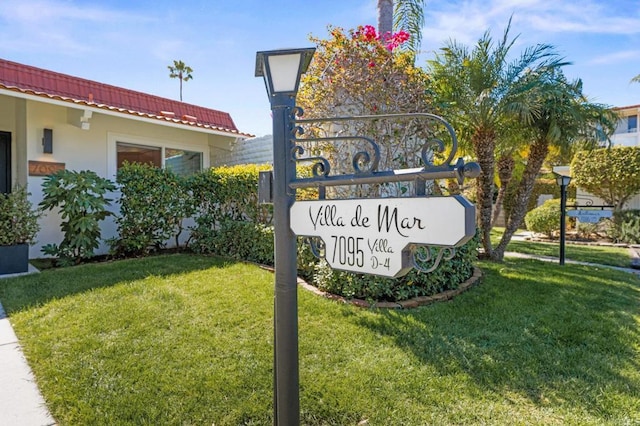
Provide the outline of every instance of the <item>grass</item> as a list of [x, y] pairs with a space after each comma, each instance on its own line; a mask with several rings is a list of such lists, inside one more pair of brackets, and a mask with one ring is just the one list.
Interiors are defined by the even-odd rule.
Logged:
[[[591, 263], [621, 267], [630, 267], [630, 260], [629, 249], [622, 247], [584, 245], [572, 244], [568, 241], [565, 245], [565, 259]], [[559, 242], [550, 243], [515, 240], [512, 239], [507, 247], [507, 251], [529, 254], [538, 256], [555, 257], [559, 257]], [[492, 245], [497, 245], [503, 232], [503, 228], [493, 228], [491, 235]]]
[[[407, 311], [366, 310], [324, 299], [300, 289], [299, 298], [300, 366], [302, 425], [354, 425], [366, 419], [370, 425], [479, 424], [637, 424], [640, 420], [640, 279], [630, 274], [575, 265], [560, 266], [531, 260], [511, 259], [499, 264], [480, 263], [485, 273], [483, 283], [449, 302]], [[171, 255], [44, 271], [40, 274], [0, 281], [0, 298], [16, 331], [52, 414], [60, 425], [182, 424], [249, 425], [272, 425], [272, 330], [273, 274], [250, 265], [195, 255]]]

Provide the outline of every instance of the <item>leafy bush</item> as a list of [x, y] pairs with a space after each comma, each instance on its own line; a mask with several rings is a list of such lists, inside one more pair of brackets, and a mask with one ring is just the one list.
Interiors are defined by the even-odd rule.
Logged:
[[39, 219], [39, 212], [31, 207], [32, 205], [28, 198], [29, 195], [24, 187], [16, 186], [11, 193], [7, 194], [0, 193], [0, 246], [4, 246], [22, 244], [34, 244], [35, 237], [39, 230], [38, 217]]
[[258, 203], [258, 186], [259, 172], [272, 169], [267, 165], [240, 165], [231, 167], [218, 167], [193, 175], [189, 180], [188, 185], [192, 192], [196, 205], [197, 215], [206, 217], [208, 221], [215, 224], [226, 220], [247, 221], [267, 224], [271, 222], [272, 210], [271, 206]]
[[167, 240], [173, 237], [179, 247], [179, 237], [183, 229], [183, 220], [193, 215], [193, 204], [185, 180], [170, 170], [157, 168], [149, 164], [126, 163], [118, 170], [117, 179], [121, 191], [120, 206], [120, 215], [116, 220], [118, 228], [119, 237], [110, 241], [112, 251], [118, 255], [136, 255], [145, 254], [154, 249], [159, 249], [165, 246]]
[[456, 249], [454, 257], [450, 261], [443, 260], [435, 271], [428, 273], [423, 273], [413, 268], [406, 276], [396, 279], [334, 270], [325, 262], [318, 263], [315, 269], [313, 282], [319, 289], [345, 297], [379, 301], [400, 301], [420, 296], [429, 296], [445, 290], [456, 288], [473, 274], [473, 264], [477, 257], [478, 238], [476, 237], [466, 244]]
[[622, 211], [616, 212], [614, 214], [613, 222], [614, 226], [611, 230], [611, 236], [615, 241], [624, 243], [635, 244], [640, 244], [640, 210], [626, 210]]
[[230, 221], [243, 221], [266, 224], [270, 223], [272, 219], [272, 205], [258, 204], [258, 189], [259, 171], [269, 170], [271, 166], [241, 165], [241, 166], [213, 168], [192, 176], [187, 183], [193, 198], [196, 225], [191, 228], [192, 247], [196, 252], [205, 253], [211, 253], [218, 252], [219, 237], [217, 232], [223, 222]]
[[211, 235], [210, 239], [206, 245], [200, 245], [202, 241], [196, 240], [192, 248], [196, 251], [202, 253], [209, 253], [241, 260], [245, 260], [268, 265], [274, 265], [274, 237], [273, 228], [269, 226], [245, 221], [224, 220], [219, 226]]
[[624, 204], [636, 194], [640, 193], [640, 147], [621, 147], [605, 148], [578, 152], [572, 161], [571, 168], [575, 184], [592, 194], [604, 200], [606, 204], [615, 205], [615, 211], [622, 210]]
[[552, 199], [546, 201], [540, 206], [527, 213], [525, 217], [525, 223], [528, 230], [538, 233], [544, 234], [550, 238], [553, 237], [554, 232], [559, 231], [560, 225], [560, 220], [561, 208], [559, 199]]
[[59, 257], [59, 262], [64, 264], [73, 262], [77, 263], [84, 259], [92, 257], [95, 250], [99, 245], [101, 235], [99, 222], [113, 214], [105, 209], [110, 204], [111, 200], [105, 197], [106, 193], [115, 190], [115, 185], [107, 179], [99, 177], [94, 171], [81, 171], [61, 170], [44, 178], [43, 187], [44, 198], [40, 204], [41, 208], [52, 210], [59, 207], [62, 220], [61, 227], [64, 237], [59, 246], [55, 244], [47, 244], [41, 249], [45, 254]]

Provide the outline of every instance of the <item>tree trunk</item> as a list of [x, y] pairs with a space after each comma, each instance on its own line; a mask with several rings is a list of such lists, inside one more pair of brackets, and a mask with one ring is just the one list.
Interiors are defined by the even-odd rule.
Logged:
[[473, 145], [477, 161], [481, 168], [480, 176], [476, 179], [477, 197], [476, 203], [479, 207], [479, 214], [477, 218], [477, 224], [480, 230], [481, 243], [484, 250], [484, 257], [492, 258], [493, 251], [490, 238], [491, 224], [493, 204], [494, 174], [494, 162], [495, 138], [492, 131], [488, 131], [478, 130], [473, 138]]
[[500, 215], [507, 188], [513, 174], [515, 166], [515, 161], [511, 155], [505, 154], [500, 157], [497, 162], [497, 171], [500, 183], [500, 187], [494, 208], [492, 220], [492, 227], [496, 225], [497, 220]]
[[513, 235], [521, 224], [527, 212], [527, 207], [533, 191], [534, 185], [548, 152], [548, 140], [543, 137], [536, 140], [531, 146], [526, 166], [515, 196], [515, 202], [513, 208], [510, 212], [505, 231], [499, 243], [491, 256], [491, 260], [501, 261], [504, 257], [505, 250]]
[[378, 32], [381, 37], [384, 37], [387, 33], [391, 34], [393, 27], [393, 10], [394, 4], [393, 0], [378, 0], [377, 6], [378, 10]]

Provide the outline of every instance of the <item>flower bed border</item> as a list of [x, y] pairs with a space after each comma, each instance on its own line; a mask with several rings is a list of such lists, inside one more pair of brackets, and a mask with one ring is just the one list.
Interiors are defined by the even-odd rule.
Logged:
[[464, 282], [460, 284], [458, 288], [449, 290], [430, 296], [421, 296], [406, 300], [397, 302], [378, 302], [370, 303], [365, 300], [354, 298], [348, 298], [323, 291], [299, 278], [297, 282], [299, 286], [319, 296], [364, 308], [393, 309], [407, 309], [416, 308], [438, 302], [449, 300], [476, 285], [480, 283], [482, 276], [482, 272], [478, 267], [474, 267], [474, 271], [471, 277]]

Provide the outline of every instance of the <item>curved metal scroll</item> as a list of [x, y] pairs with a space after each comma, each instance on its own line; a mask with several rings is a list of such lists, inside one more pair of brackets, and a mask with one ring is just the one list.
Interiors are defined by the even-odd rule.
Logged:
[[317, 237], [305, 237], [304, 240], [309, 246], [313, 255], [319, 259], [325, 259], [325, 243], [321, 238]]
[[[313, 162], [311, 178], [296, 179], [290, 183], [290, 188], [301, 188], [409, 181], [419, 179], [424, 181], [437, 179], [456, 178], [461, 185], [465, 178], [473, 178], [479, 175], [480, 169], [476, 162], [466, 164], [460, 157], [452, 164], [457, 155], [458, 143], [455, 132], [451, 125], [441, 117], [431, 113], [390, 114], [301, 119], [304, 111], [299, 107], [294, 107], [291, 112], [291, 125], [292, 159], [298, 163], [305, 162]], [[393, 119], [423, 119], [437, 122], [445, 128], [451, 140], [451, 149], [448, 156], [441, 164], [434, 164], [430, 157], [433, 152], [445, 152], [445, 144], [443, 140], [433, 137], [422, 144], [420, 157], [425, 167], [410, 169], [377, 171], [381, 160], [381, 150], [379, 144], [371, 137], [356, 135], [342, 135], [327, 137], [315, 137], [303, 138], [304, 130], [303, 125], [317, 125], [319, 130], [328, 125], [343, 122], [376, 121]], [[332, 166], [329, 158], [322, 155], [305, 156], [307, 151], [301, 144], [306, 143], [326, 143], [332, 145], [355, 141], [364, 142], [367, 147], [352, 154], [351, 162], [353, 174], [331, 174]]]
[[[428, 246], [412, 245], [410, 249], [412, 263], [414, 268], [420, 272], [427, 273], [434, 271], [438, 267], [442, 260], [451, 260], [455, 255], [455, 247], [438, 247]], [[438, 254], [433, 254], [435, 250]]]

